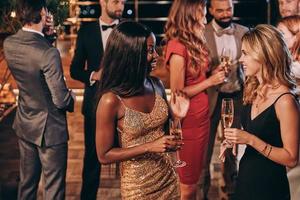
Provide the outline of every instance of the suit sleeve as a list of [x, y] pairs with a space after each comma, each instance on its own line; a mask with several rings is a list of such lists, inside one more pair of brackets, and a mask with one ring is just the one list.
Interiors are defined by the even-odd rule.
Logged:
[[74, 108], [74, 100], [71, 94], [71, 90], [70, 92], [67, 87], [64, 79], [62, 65], [60, 55], [57, 49], [55, 48], [49, 48], [45, 53], [44, 63], [45, 62], [42, 70], [47, 84], [51, 94], [53, 103], [58, 109], [65, 110], [72, 112], [73, 112]]
[[93, 71], [86, 70], [85, 66], [87, 58], [86, 51], [84, 44], [84, 27], [81, 27], [78, 33], [76, 44], [75, 54], [74, 55], [70, 68], [70, 76], [74, 79], [82, 82], [88, 85], [90, 85], [90, 76], [92, 72]]

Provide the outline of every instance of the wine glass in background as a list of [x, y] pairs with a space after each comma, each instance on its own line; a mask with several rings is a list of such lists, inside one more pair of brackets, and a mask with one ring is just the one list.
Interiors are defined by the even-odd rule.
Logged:
[[47, 34], [48, 35], [52, 34], [52, 32], [54, 28], [54, 19], [53, 14], [49, 11], [47, 9], [46, 14], [46, 23], [43, 29], [43, 32]]
[[[46, 24], [45, 24], [42, 32], [46, 35], [49, 42], [52, 43], [55, 41], [56, 41], [57, 37], [57, 33], [54, 22], [54, 16], [51, 12], [47, 10], [46, 13]], [[56, 46], [56, 43], [55, 44]]]
[[224, 82], [228, 82], [229, 81], [228, 77], [230, 72], [230, 68], [232, 63], [232, 53], [230, 49], [224, 47], [222, 50], [220, 58], [221, 65], [223, 66], [225, 73], [225, 77]]
[[[223, 100], [222, 98], [221, 115], [221, 119], [224, 130], [226, 128], [230, 128], [232, 125], [234, 117], [234, 108], [233, 99], [231, 98], [224, 98]], [[232, 147], [232, 144], [228, 143], [229, 142], [225, 139], [224, 141], [227, 147], [230, 148]], [[222, 139], [224, 139], [224, 135], [222, 135]]]
[[[170, 120], [172, 119], [170, 119], [169, 123], [170, 131], [170, 135], [176, 136], [175, 137], [175, 139], [178, 140], [182, 140], [182, 132], [181, 123], [179, 119]], [[175, 162], [171, 163], [173, 164], [173, 167], [177, 168], [186, 166], [186, 162], [181, 160], [180, 159], [179, 152], [180, 151], [176, 150], [176, 158]]]

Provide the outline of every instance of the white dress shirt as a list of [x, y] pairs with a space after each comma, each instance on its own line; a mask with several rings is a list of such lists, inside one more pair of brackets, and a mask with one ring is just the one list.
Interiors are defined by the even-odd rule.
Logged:
[[101, 18], [99, 18], [100, 28], [102, 39], [103, 47], [104, 51], [106, 46], [107, 40], [110, 34], [113, 29], [111, 28], [109, 28], [104, 31], [102, 29], [102, 25], [107, 25], [109, 26], [115, 24], [117, 25], [119, 22], [119, 20], [118, 19], [114, 20], [111, 24], [108, 24], [102, 21]]
[[42, 32], [32, 29], [24, 27], [22, 27], [23, 32], [24, 31], [31, 32], [39, 34], [44, 37], [44, 34]]
[[[220, 57], [222, 52], [223, 48], [230, 49], [232, 53], [232, 56], [233, 60], [236, 60], [237, 54], [237, 46], [234, 35], [223, 34], [222, 36], [218, 37], [214, 31], [215, 42], [216, 41], [217, 52], [219, 57]], [[217, 31], [223, 29], [223, 28], [218, 25], [213, 18], [212, 25], [215, 31]], [[233, 27], [228, 27], [223, 30], [228, 29], [232, 28]]]
[[[101, 34], [102, 39], [103, 49], [105, 52], [105, 49], [107, 41], [108, 38], [113, 29], [111, 28], [106, 29], [105, 31], [103, 30], [102, 29], [102, 25], [107, 25], [109, 26], [115, 24], [117, 25], [119, 22], [119, 20], [118, 19], [114, 20], [111, 24], [108, 24], [102, 21], [100, 17], [99, 19], [99, 22]], [[90, 86], [91, 86], [97, 81], [93, 80], [92, 79], [93, 75], [95, 72], [93, 71], [90, 76]]]
[[230, 49], [231, 52], [232, 62], [230, 74], [228, 76], [228, 82], [225, 82], [220, 86], [219, 91], [227, 93], [230, 93], [238, 91], [241, 89], [241, 86], [238, 79], [237, 74], [238, 61], [237, 54], [237, 46], [235, 36], [234, 34], [228, 35], [230, 34], [222, 34], [221, 36], [217, 36], [216, 32], [218, 32], [234, 28], [231, 26], [224, 29], [217, 24], [213, 18], [212, 24], [214, 31], [214, 36], [216, 44], [217, 52], [219, 57], [221, 56], [223, 48]]

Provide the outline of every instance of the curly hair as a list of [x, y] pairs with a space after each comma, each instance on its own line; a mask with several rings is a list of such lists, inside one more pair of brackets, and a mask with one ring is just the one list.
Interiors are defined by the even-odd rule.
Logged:
[[246, 77], [243, 100], [245, 104], [251, 104], [258, 94], [261, 98], [265, 98], [265, 89], [268, 87], [276, 88], [282, 85], [286, 86], [291, 89], [294, 89], [296, 85], [294, 77], [291, 74], [291, 69], [292, 57], [288, 48], [281, 33], [274, 27], [270, 25], [262, 24], [250, 30], [242, 37], [242, 44], [252, 58], [261, 63], [262, 67], [262, 83], [259, 83], [257, 78], [253, 76]]
[[166, 42], [172, 39], [176, 39], [183, 44], [184, 44], [187, 50], [190, 60], [189, 66], [191, 67], [191, 72], [196, 75], [202, 72], [208, 61], [208, 50], [205, 44], [204, 29], [205, 27], [203, 22], [205, 17], [204, 10], [206, 6], [206, 0], [175, 0], [171, 8], [169, 13], [168, 20], [165, 26], [165, 36], [164, 41]]
[[299, 58], [300, 60], [300, 16], [298, 15], [294, 15], [296, 16], [291, 16], [285, 17], [281, 19], [278, 21], [278, 25], [281, 24], [287, 28], [292, 34], [292, 35], [296, 36], [295, 41], [291, 49], [290, 50], [293, 56], [299, 59], [297, 60], [300, 61]]

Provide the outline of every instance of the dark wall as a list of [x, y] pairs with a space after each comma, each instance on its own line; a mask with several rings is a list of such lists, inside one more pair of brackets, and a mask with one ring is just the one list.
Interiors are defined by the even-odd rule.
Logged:
[[[157, 37], [159, 42], [163, 36], [164, 30], [164, 26], [166, 22], [169, 11], [173, 1], [171, 0], [167, 1], [153, 0], [146, 0], [148, 1], [139, 0], [137, 7], [134, 0], [127, 0], [123, 16], [125, 18], [136, 20], [148, 26], [153, 30]], [[234, 21], [241, 24], [252, 27], [258, 24], [264, 23], [268, 23], [275, 24], [279, 17], [278, 10], [278, 5], [277, 0], [257, 0], [233, 0], [234, 6]], [[91, 5], [89, 6], [80, 6], [81, 10], [80, 17], [93, 17], [98, 18], [100, 15], [100, 5]], [[208, 13], [207, 17], [208, 21], [212, 18]], [[91, 0], [97, 2], [99, 0]]]

